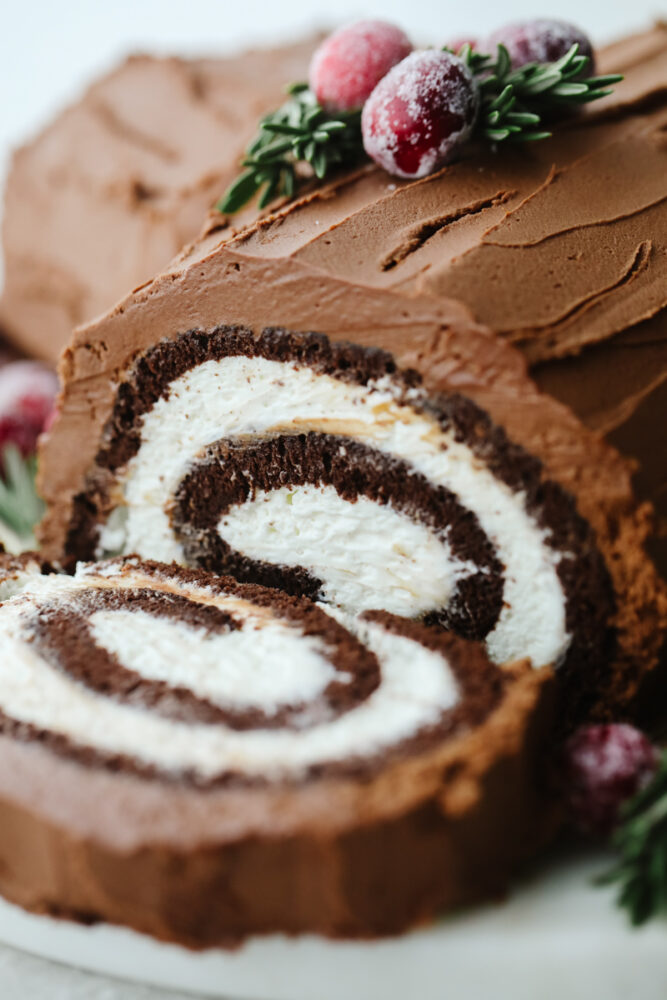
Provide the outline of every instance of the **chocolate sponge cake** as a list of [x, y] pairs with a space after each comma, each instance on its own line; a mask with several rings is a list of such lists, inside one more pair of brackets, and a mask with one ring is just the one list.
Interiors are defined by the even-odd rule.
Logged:
[[332, 936], [363, 937], [398, 932], [442, 910], [499, 891], [518, 862], [537, 847], [551, 823], [540, 794], [542, 748], [549, 735], [549, 677], [523, 663], [501, 669], [489, 662], [481, 646], [386, 613], [369, 613], [348, 621], [355, 633], [309, 601], [225, 578], [132, 559], [79, 567], [75, 577], [41, 572], [27, 559], [19, 590], [15, 562], [5, 568], [17, 592], [0, 606], [0, 889], [7, 898], [35, 911], [83, 920], [115, 922], [193, 947], [232, 944], [251, 934], [316, 932]]
[[[330, 602], [348, 610], [379, 609], [444, 625], [469, 638], [483, 639], [496, 663], [529, 656], [537, 667], [550, 664], [560, 669], [572, 717], [630, 701], [642, 673], [653, 668], [664, 625], [664, 596], [641, 548], [644, 520], [633, 508], [626, 477], [623, 497], [606, 493], [606, 479], [617, 479], [623, 463], [553, 406], [546, 441], [536, 435], [532, 411], [545, 405], [524, 374], [513, 371], [526, 398], [521, 417], [532, 455], [512, 441], [461, 390], [467, 377], [503, 398], [511, 370], [496, 353], [516, 354], [451, 311], [450, 321], [384, 293], [358, 289], [358, 313], [349, 286], [319, 277], [311, 289], [293, 265], [273, 264], [268, 275], [238, 264], [225, 246], [195, 264], [191, 260], [124, 303], [115, 313], [79, 334], [66, 355], [63, 409], [42, 454], [42, 484], [50, 509], [42, 529], [45, 556], [69, 564], [115, 552], [203, 567]], [[271, 315], [294, 323], [297, 310], [325, 327], [354, 330], [354, 339], [397, 339], [408, 329], [410, 350], [420, 343], [420, 327], [428, 345], [416, 371], [400, 369], [387, 351], [331, 342], [326, 337], [238, 323]], [[598, 487], [580, 508], [562, 485], [581, 487], [590, 467]], [[520, 406], [514, 381], [507, 399], [516, 426]], [[550, 455], [555, 479], [549, 478], [536, 456]], [[484, 374], [473, 360], [486, 356], [492, 367]], [[570, 438], [563, 454], [559, 434]], [[237, 325], [215, 325], [213, 316]], [[184, 317], [199, 326], [185, 330]]]

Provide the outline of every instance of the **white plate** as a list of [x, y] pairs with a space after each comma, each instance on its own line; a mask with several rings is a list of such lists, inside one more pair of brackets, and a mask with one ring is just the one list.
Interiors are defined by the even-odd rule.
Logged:
[[591, 879], [609, 863], [607, 857], [590, 855], [556, 860], [539, 876], [527, 882], [506, 903], [487, 906], [446, 920], [429, 929], [378, 943], [338, 943], [311, 937], [290, 940], [279, 936], [252, 940], [239, 950], [193, 953], [120, 928], [103, 925], [90, 928], [30, 915], [0, 900], [0, 940], [24, 951], [107, 975], [229, 1000], [442, 1000], [628, 1000], [664, 1000], [667, 996], [667, 921], [655, 921], [639, 930], [631, 930], [622, 912], [614, 908], [611, 890], [592, 888]]

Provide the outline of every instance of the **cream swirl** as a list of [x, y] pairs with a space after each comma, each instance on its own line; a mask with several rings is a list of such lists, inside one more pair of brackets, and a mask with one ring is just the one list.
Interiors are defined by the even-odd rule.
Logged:
[[480, 717], [479, 690], [483, 691], [481, 718], [488, 714], [498, 695], [498, 671], [482, 657], [477, 646], [379, 612], [362, 619], [335, 619], [310, 602], [251, 585], [129, 559], [79, 569], [75, 577], [34, 574], [19, 593], [0, 606], [0, 708], [3, 730], [49, 742], [68, 755], [138, 771], [191, 779], [196, 782], [300, 780], [324, 773], [375, 768], [392, 755], [409, 753], [415, 739], [422, 747], [436, 744]]
[[459, 396], [428, 397], [414, 372], [399, 372], [387, 353], [331, 343], [324, 337], [267, 331], [259, 338], [244, 330], [222, 329], [209, 334], [195, 332], [161, 344], [138, 360], [118, 388], [116, 409], [97, 462], [110, 484], [101, 503], [92, 492], [79, 507], [88, 522], [73, 521], [69, 538], [97, 536], [97, 554], [128, 553], [194, 565], [326, 601], [347, 611], [378, 609], [442, 624], [466, 637], [484, 639], [492, 659], [500, 663], [528, 656], [536, 666], [605, 654], [612, 603], [608, 574], [588, 526], [578, 517], [572, 500], [557, 485], [543, 481], [539, 463], [511, 443], [471, 401]]

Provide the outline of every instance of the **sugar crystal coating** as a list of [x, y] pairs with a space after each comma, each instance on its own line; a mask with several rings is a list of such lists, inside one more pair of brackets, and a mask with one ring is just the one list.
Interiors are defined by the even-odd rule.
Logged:
[[353, 110], [362, 106], [376, 85], [391, 68], [407, 56], [413, 50], [409, 39], [401, 29], [387, 22], [376, 20], [365, 20], [342, 28], [328, 37], [316, 51], [311, 62], [309, 77], [310, 86], [320, 103], [331, 111], [342, 111]]
[[564, 778], [566, 783], [566, 795], [571, 816], [576, 825], [586, 832], [601, 836], [608, 835], [613, 829], [623, 804], [638, 792], [653, 775], [657, 762], [656, 750], [644, 734], [628, 724], [604, 724], [583, 727], [574, 733], [565, 746]]
[[575, 43], [579, 45], [578, 54], [588, 57], [591, 61], [586, 69], [586, 76], [591, 75], [594, 71], [592, 44], [587, 36], [576, 26], [564, 21], [548, 19], [536, 19], [505, 25], [490, 35], [481, 50], [494, 54], [498, 44], [503, 44], [508, 50], [514, 70], [533, 61], [539, 63], [556, 61], [566, 54]]
[[477, 113], [478, 97], [471, 73], [462, 60], [447, 51], [427, 50], [413, 53], [391, 70], [375, 89], [366, 103], [362, 115], [362, 130], [365, 150], [370, 157], [391, 174], [408, 178], [425, 177], [447, 162], [455, 151], [469, 137]]
[[0, 372], [0, 452], [6, 445], [14, 444], [25, 457], [35, 450], [37, 439], [44, 428], [52, 411], [57, 387], [57, 379], [54, 373], [40, 363], [19, 361], [8, 364]]

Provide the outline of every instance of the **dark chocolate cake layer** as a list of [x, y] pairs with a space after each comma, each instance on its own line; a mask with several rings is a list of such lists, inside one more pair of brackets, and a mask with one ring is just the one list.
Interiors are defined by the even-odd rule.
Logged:
[[218, 576], [130, 559], [80, 567], [75, 577], [40, 573], [35, 562], [0, 559], [0, 586], [12, 586], [15, 595], [0, 604], [0, 890], [28, 909], [88, 921], [109, 920], [195, 947], [231, 944], [250, 934], [318, 932], [332, 936], [363, 937], [398, 932], [447, 908], [499, 891], [518, 862], [536, 849], [550, 824], [539, 788], [550, 720], [548, 671], [535, 672], [525, 663], [499, 669], [488, 661], [481, 646], [385, 613], [332, 617], [311, 602]]

